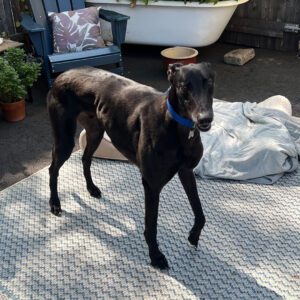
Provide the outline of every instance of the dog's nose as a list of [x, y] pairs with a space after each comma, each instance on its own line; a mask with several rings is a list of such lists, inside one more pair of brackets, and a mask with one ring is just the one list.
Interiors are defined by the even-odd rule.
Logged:
[[204, 111], [206, 112], [202, 112], [198, 115], [197, 122], [197, 127], [202, 131], [207, 131], [211, 128], [211, 124], [213, 120], [213, 113], [210, 111]]

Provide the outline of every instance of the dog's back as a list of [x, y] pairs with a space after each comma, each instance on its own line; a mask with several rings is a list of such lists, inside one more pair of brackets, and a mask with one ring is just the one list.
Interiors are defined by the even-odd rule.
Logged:
[[[150, 87], [138, 83], [134, 81], [106, 71], [93, 68], [79, 68], [70, 70], [58, 76], [53, 85], [52, 89], [48, 95], [48, 108], [51, 118], [51, 111], [56, 111], [63, 108], [67, 111], [70, 118], [79, 118], [79, 122], [83, 125], [90, 122], [90, 118], [96, 117], [97, 121], [109, 135], [114, 145], [132, 162], [137, 163], [137, 153], [142, 123], [147, 123], [147, 132], [154, 133], [155, 129], [150, 128], [155, 124], [162, 123], [164, 120], [156, 120], [163, 117], [163, 112], [161, 108], [165, 97], [164, 94]], [[53, 113], [55, 118], [56, 112]], [[155, 130], [159, 131], [160, 127]]]
[[95, 108], [104, 100], [110, 104], [108, 105], [115, 105], [122, 106], [122, 102], [125, 101], [126, 110], [128, 106], [133, 108], [145, 100], [149, 99], [153, 100], [153, 93], [162, 94], [151, 87], [140, 84], [132, 80], [104, 70], [87, 67], [84, 68], [79, 68], [70, 70], [59, 75], [53, 84], [52, 93], [59, 101], [64, 101], [64, 97], [69, 93], [78, 98], [80, 103], [85, 100]]

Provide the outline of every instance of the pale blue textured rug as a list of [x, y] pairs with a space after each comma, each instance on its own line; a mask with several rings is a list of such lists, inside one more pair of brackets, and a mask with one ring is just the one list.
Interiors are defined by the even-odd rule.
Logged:
[[300, 171], [283, 176], [273, 187], [218, 180], [197, 180], [198, 188], [208, 223], [202, 234], [199, 250], [195, 251], [188, 245], [187, 236], [193, 222], [193, 215], [177, 176], [162, 191], [158, 231], [159, 245], [167, 257], [171, 268], [167, 273], [150, 267], [146, 244], [143, 237], [144, 209], [143, 192], [139, 173], [136, 167], [127, 163], [94, 159], [92, 166], [95, 182], [102, 188], [103, 198], [99, 200], [90, 197], [85, 187], [81, 163], [81, 154], [77, 151], [61, 169], [59, 183], [60, 196], [62, 201], [63, 218], [54, 217], [49, 211], [48, 169], [43, 170], [5, 190], [0, 193], [0, 297], [11, 299], [177, 299], [300, 299]]

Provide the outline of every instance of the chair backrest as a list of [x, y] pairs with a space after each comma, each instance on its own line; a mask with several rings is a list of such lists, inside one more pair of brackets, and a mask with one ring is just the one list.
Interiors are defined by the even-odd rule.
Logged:
[[85, 0], [29, 0], [35, 21], [46, 28], [46, 42], [45, 40], [46, 47], [45, 51], [49, 54], [53, 53], [52, 36], [52, 31], [48, 18], [48, 12], [62, 12], [64, 11], [80, 9], [85, 7]]

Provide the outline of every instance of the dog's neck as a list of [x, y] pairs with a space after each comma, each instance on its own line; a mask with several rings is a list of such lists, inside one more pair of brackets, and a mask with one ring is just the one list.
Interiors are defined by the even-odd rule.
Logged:
[[166, 113], [170, 115], [172, 120], [172, 121], [177, 123], [177, 128], [179, 136], [181, 141], [183, 141], [184, 145], [186, 144], [186, 138], [188, 138], [188, 140], [195, 141], [194, 137], [199, 135], [199, 134], [196, 129], [195, 124], [189, 117], [183, 103], [181, 103], [181, 102], [178, 96], [177, 96], [175, 88], [171, 86], [166, 93]]
[[189, 117], [183, 103], [182, 104], [176, 93], [176, 89], [172, 86], [168, 89], [166, 96], [175, 112], [179, 115], [184, 118], [189, 119]]

